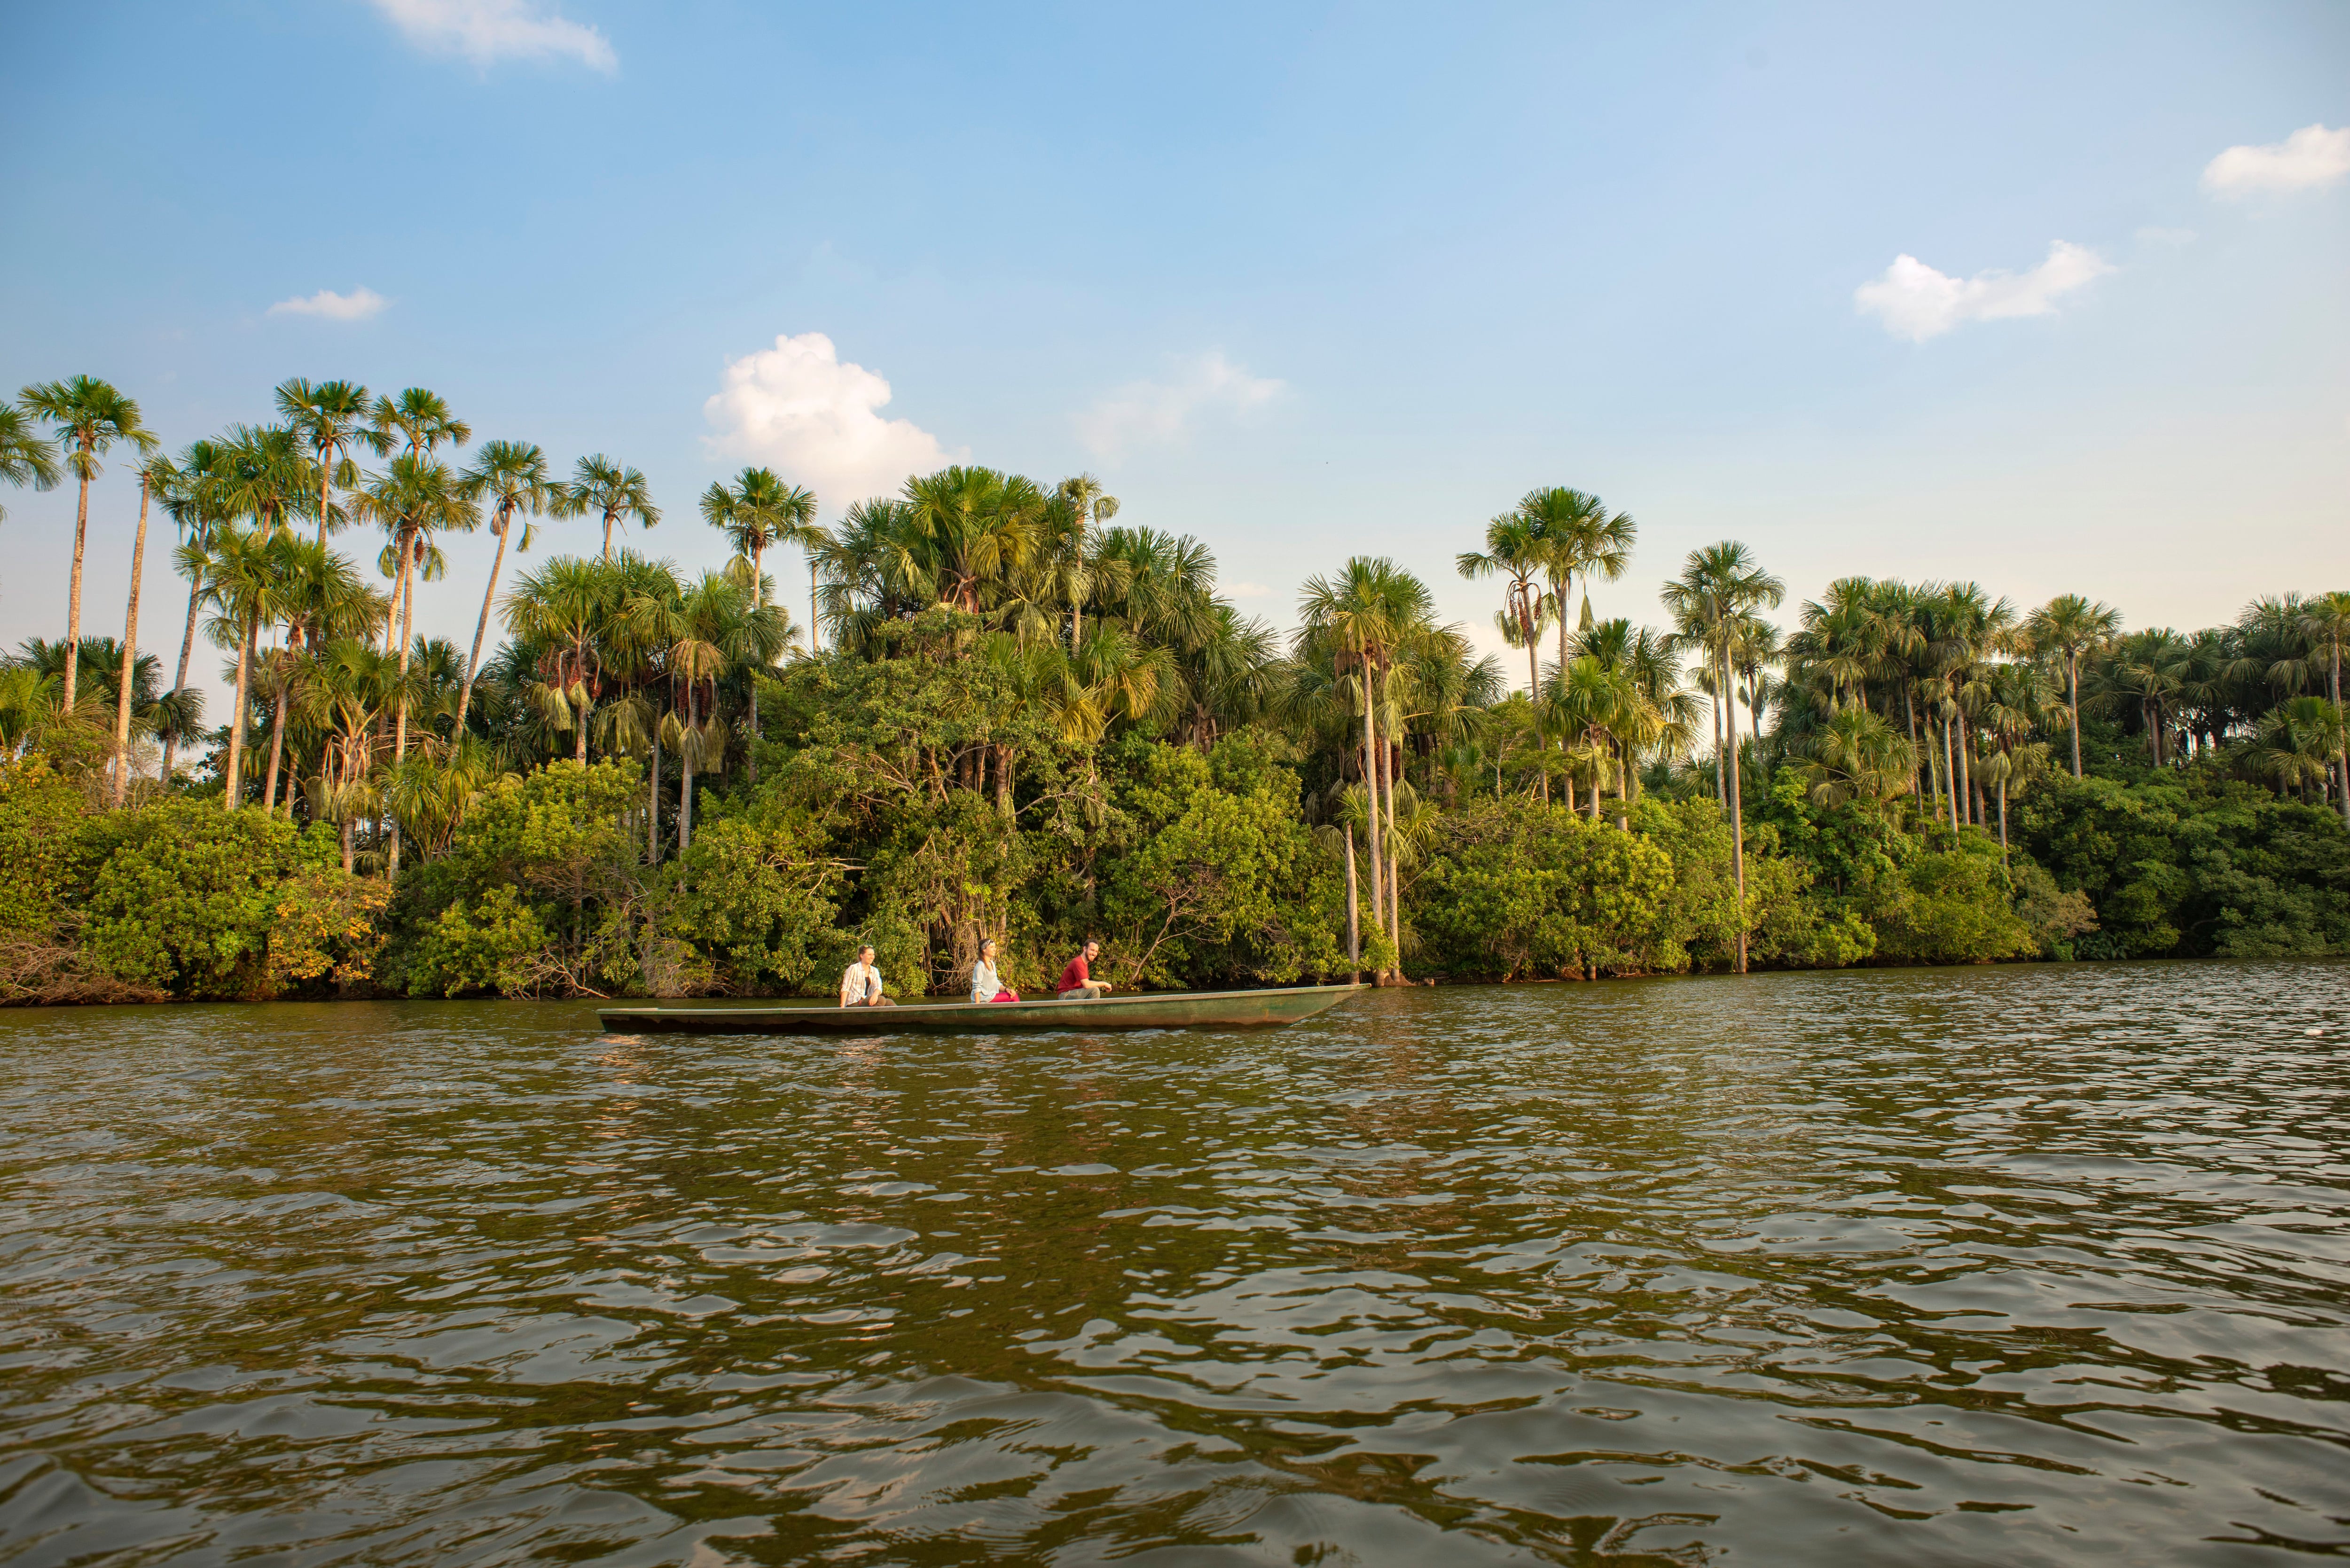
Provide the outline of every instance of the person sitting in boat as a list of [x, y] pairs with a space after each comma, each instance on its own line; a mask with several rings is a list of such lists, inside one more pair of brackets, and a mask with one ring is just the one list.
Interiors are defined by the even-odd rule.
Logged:
[[895, 1006], [894, 1002], [885, 995], [881, 974], [874, 964], [875, 950], [869, 944], [859, 947], [856, 961], [844, 971], [840, 987], [840, 1005], [845, 1008], [861, 1006], [872, 1007]]
[[1056, 988], [1059, 1000], [1092, 1000], [1106, 996], [1111, 989], [1108, 982], [1092, 981], [1089, 972], [1089, 964], [1100, 955], [1100, 943], [1097, 939], [1089, 937], [1077, 955], [1071, 960], [1060, 975]]
[[994, 940], [983, 938], [972, 972], [971, 1000], [974, 1002], [1016, 1002], [1020, 1001], [1017, 993], [1003, 983], [995, 967], [998, 950]]

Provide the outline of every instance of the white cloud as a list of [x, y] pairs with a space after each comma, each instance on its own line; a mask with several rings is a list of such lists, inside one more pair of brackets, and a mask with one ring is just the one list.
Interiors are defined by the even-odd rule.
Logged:
[[346, 295], [326, 288], [310, 296], [298, 296], [279, 301], [269, 306], [266, 314], [316, 317], [338, 321], [363, 320], [385, 310], [391, 301], [363, 286]]
[[1136, 445], [1174, 443], [1185, 438], [1197, 417], [1209, 412], [1243, 414], [1265, 405], [1285, 389], [1283, 380], [1255, 376], [1227, 359], [1220, 349], [1179, 360], [1173, 375], [1164, 381], [1139, 380], [1122, 386], [1075, 417], [1080, 437], [1097, 456], [1111, 461]]
[[2197, 232], [2192, 229], [2147, 225], [2135, 230], [2135, 237], [2141, 242], [2175, 247], [2183, 247], [2193, 243], [2198, 237]]
[[1877, 316], [1891, 334], [1920, 342], [1948, 331], [1964, 322], [2054, 314], [2057, 298], [2116, 270], [2092, 250], [2060, 240], [2054, 243], [2045, 261], [2020, 275], [1994, 268], [1963, 279], [1947, 275], [1907, 254], [1900, 254], [1880, 277], [1860, 286], [1854, 296], [1860, 312]]
[[790, 480], [811, 487], [825, 505], [837, 509], [859, 500], [896, 492], [910, 474], [929, 472], [967, 457], [967, 452], [948, 452], [934, 436], [904, 419], [885, 419], [878, 411], [892, 399], [890, 384], [874, 370], [839, 360], [833, 340], [819, 331], [795, 336], [778, 335], [774, 347], [727, 361], [723, 389], [704, 402], [705, 417], [717, 432], [708, 442], [716, 452], [768, 462]]
[[2231, 146], [2210, 161], [2200, 181], [2206, 192], [2223, 197], [2238, 197], [2267, 192], [2313, 189], [2334, 182], [2350, 171], [2350, 127], [2330, 130], [2321, 123], [2300, 129], [2277, 144]]
[[414, 44], [430, 49], [457, 53], [484, 67], [500, 58], [574, 57], [587, 67], [608, 74], [618, 71], [618, 57], [608, 40], [594, 26], [568, 19], [543, 0], [373, 0], [374, 5]]
[[1229, 585], [1222, 589], [1225, 597], [1238, 598], [1268, 597], [1272, 591], [1266, 585], [1247, 581], [1239, 581]]

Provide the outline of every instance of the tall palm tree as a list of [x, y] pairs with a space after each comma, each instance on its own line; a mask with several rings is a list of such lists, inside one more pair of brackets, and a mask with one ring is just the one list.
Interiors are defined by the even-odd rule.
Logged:
[[[442, 397], [425, 389], [411, 387], [395, 395], [379, 396], [370, 411], [370, 422], [387, 452], [392, 444], [404, 444], [406, 457], [420, 462], [445, 444], [459, 448], [471, 441], [471, 425], [456, 418]], [[412, 609], [406, 601], [412, 589], [413, 548], [421, 547], [421, 541], [411, 538], [399, 541], [392, 574], [395, 579], [390, 623], [395, 630], [412, 625]]]
[[1531, 524], [1540, 540], [1544, 569], [1550, 579], [1559, 638], [1558, 659], [1563, 666], [1567, 659], [1570, 615], [1576, 579], [1583, 579], [1586, 591], [1594, 575], [1612, 582], [1622, 576], [1637, 537], [1637, 523], [1625, 512], [1609, 513], [1598, 496], [1566, 487], [1555, 486], [1532, 491], [1520, 501], [1516, 514]]
[[1082, 608], [1091, 587], [1089, 528], [1106, 527], [1118, 514], [1120, 504], [1097, 477], [1088, 472], [1063, 480], [1055, 489], [1055, 498], [1066, 507], [1071, 524], [1066, 543], [1066, 558], [1062, 576], [1071, 616], [1070, 649], [1075, 652], [1083, 638]]
[[1539, 524], [1521, 511], [1498, 515], [1488, 524], [1483, 552], [1462, 552], [1456, 559], [1461, 576], [1474, 580], [1499, 574], [1506, 578], [1502, 615], [1513, 630], [1513, 644], [1527, 650], [1530, 695], [1537, 691], [1540, 684], [1537, 660], [1539, 631], [1554, 607], [1538, 584], [1547, 563], [1546, 538]]
[[599, 452], [577, 460], [568, 489], [582, 513], [600, 515], [603, 526], [603, 560], [611, 560], [615, 524], [631, 519], [643, 530], [658, 525], [661, 514], [650, 498], [649, 483], [639, 471], [616, 463]]
[[245, 743], [255, 647], [261, 626], [275, 622], [282, 607], [282, 586], [286, 580], [284, 537], [261, 529], [241, 530], [232, 524], [224, 528], [213, 541], [212, 597], [222, 611], [211, 625], [215, 644], [236, 652], [233, 704], [228, 727], [228, 755], [224, 772], [225, 809], [233, 811], [242, 803]]
[[168, 457], [152, 456], [140, 466], [140, 501], [130, 573], [113, 757], [113, 805], [118, 810], [126, 804], [130, 766], [130, 732], [132, 710], [132, 677], [137, 659], [137, 637], [145, 547], [151, 500], [159, 481], [168, 483], [174, 472]]
[[908, 481], [903, 493], [938, 601], [974, 614], [992, 607], [1003, 582], [1026, 562], [1038, 545], [1048, 501], [1032, 480], [978, 467], [959, 465]]
[[276, 390], [276, 406], [297, 438], [310, 448], [317, 472], [317, 543], [322, 546], [341, 520], [331, 504], [330, 486], [355, 489], [359, 477], [351, 454], [357, 446], [367, 445], [380, 456], [389, 451], [390, 439], [374, 421], [376, 407], [363, 386], [337, 379], [315, 385], [299, 377], [282, 383]]
[[489, 526], [497, 543], [462, 689], [455, 726], [462, 732], [467, 722], [485, 634], [514, 520], [518, 515], [525, 519], [517, 548], [528, 551], [535, 536], [530, 519], [549, 513], [564, 514], [573, 507], [572, 496], [559, 482], [550, 479], [546, 456], [536, 444], [499, 440], [484, 442], [460, 480], [490, 509]]
[[[55, 444], [38, 434], [26, 410], [13, 405], [0, 404], [0, 481], [20, 487], [28, 483], [40, 492], [53, 489], [60, 483], [62, 472]], [[0, 508], [0, 522], [7, 516], [4, 506]]]
[[[420, 437], [411, 451], [396, 456], [355, 499], [361, 515], [384, 526], [394, 537], [396, 565], [393, 597], [386, 616], [387, 633], [399, 639], [400, 676], [394, 701], [394, 767], [406, 758], [409, 711], [409, 678], [413, 645], [414, 582], [426, 552], [434, 552], [433, 538], [446, 532], [471, 532], [480, 523], [481, 508], [474, 488], [442, 462], [429, 457]], [[394, 815], [388, 851], [387, 872], [397, 876], [401, 849], [399, 819]]]
[[1310, 577], [1301, 589], [1296, 651], [1302, 659], [1329, 664], [1339, 681], [1351, 676], [1358, 685], [1363, 722], [1365, 780], [1371, 816], [1369, 828], [1373, 910], [1378, 918], [1383, 888], [1390, 938], [1399, 945], [1393, 978], [1401, 980], [1399, 914], [1394, 838], [1394, 793], [1388, 744], [1382, 744], [1378, 732], [1383, 704], [1393, 717], [1392, 686], [1383, 690], [1379, 676], [1392, 668], [1399, 649], [1428, 626], [1431, 598], [1424, 584], [1389, 561], [1355, 556], [1333, 577]]
[[[187, 683], [200, 614], [210, 602], [208, 574], [214, 535], [232, 520], [218, 477], [227, 459], [222, 444], [201, 439], [185, 448], [178, 463], [154, 469], [155, 491], [182, 537], [174, 557], [175, 568], [190, 584], [185, 625], [173, 690], [174, 700], [186, 704], [196, 695]], [[171, 781], [179, 736], [176, 731], [166, 734], [161, 767], [163, 782]]]
[[2121, 611], [2069, 593], [2055, 597], [2031, 614], [2022, 630], [2035, 650], [2062, 657], [2066, 677], [2066, 703], [2070, 723], [2072, 773], [2076, 779], [2083, 776], [2079, 721], [2081, 701], [2079, 663], [2083, 655], [2106, 646], [2118, 632], [2122, 621]]
[[1724, 718], [1735, 879], [1741, 911], [1737, 969], [1744, 974], [1748, 960], [1744, 896], [1742, 807], [1733, 674], [1738, 644], [1748, 633], [1747, 623], [1760, 608], [1777, 607], [1784, 597], [1784, 584], [1758, 566], [1745, 545], [1725, 541], [1690, 552], [1680, 576], [1666, 584], [1660, 597], [1685, 645], [1703, 650], [1712, 667]]
[[[754, 610], [764, 609], [766, 581], [763, 569], [764, 549], [786, 539], [806, 548], [811, 566], [812, 614], [815, 608], [814, 585], [817, 546], [815, 525], [817, 500], [806, 488], [788, 485], [769, 469], [745, 467], [733, 485], [713, 482], [700, 500], [703, 520], [722, 532], [748, 564]], [[759, 734], [756, 681], [751, 689], [749, 720], [754, 741]], [[750, 753], [751, 779], [756, 781], [756, 746]]]
[[102, 471], [98, 458], [118, 442], [130, 442], [143, 456], [156, 451], [160, 442], [144, 426], [138, 404], [104, 381], [86, 375], [24, 388], [19, 400], [24, 413], [53, 425], [57, 444], [65, 450], [65, 464], [78, 481], [78, 493], [70, 574], [66, 669], [62, 693], [63, 711], [69, 717], [75, 705], [82, 587], [90, 483]]

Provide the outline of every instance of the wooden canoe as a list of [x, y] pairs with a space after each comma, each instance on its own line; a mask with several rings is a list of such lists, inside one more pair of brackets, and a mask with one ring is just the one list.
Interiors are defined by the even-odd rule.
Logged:
[[898, 1033], [1068, 1033], [1201, 1027], [1260, 1027], [1283, 1025], [1319, 1014], [1367, 987], [1341, 984], [1247, 991], [1121, 995], [1092, 1000], [1046, 1000], [1014, 1003], [923, 1002], [880, 1008], [724, 1003], [614, 1006], [598, 1010], [604, 1030], [619, 1033], [840, 1033], [866, 1036]]

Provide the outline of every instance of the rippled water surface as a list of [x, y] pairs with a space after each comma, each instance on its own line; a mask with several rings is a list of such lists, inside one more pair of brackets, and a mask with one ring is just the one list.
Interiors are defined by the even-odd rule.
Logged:
[[79, 1563], [2230, 1563], [2350, 1553], [2350, 967], [2273, 964], [2102, 966], [1785, 976], [1378, 994], [1279, 1033], [849, 1041], [603, 1037], [588, 1007], [483, 1002], [0, 1013], [0, 1560]]

